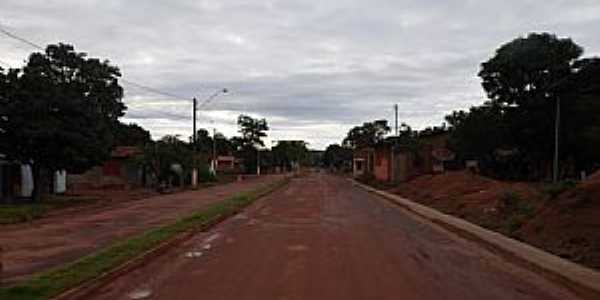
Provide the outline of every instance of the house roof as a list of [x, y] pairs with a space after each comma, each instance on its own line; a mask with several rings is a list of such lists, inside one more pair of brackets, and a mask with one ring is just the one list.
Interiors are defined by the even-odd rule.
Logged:
[[126, 158], [140, 154], [142, 152], [140, 148], [135, 146], [116, 146], [111, 153], [111, 157], [114, 158]]

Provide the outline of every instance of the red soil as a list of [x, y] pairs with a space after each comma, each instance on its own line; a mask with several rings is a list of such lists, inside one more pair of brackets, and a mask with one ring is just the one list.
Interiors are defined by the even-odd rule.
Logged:
[[[543, 185], [520, 182], [504, 182], [480, 176], [464, 171], [457, 171], [436, 175], [424, 175], [392, 188], [392, 192], [447, 213], [513, 237], [560, 256], [590, 267], [600, 269], [600, 198], [600, 174], [590, 177], [588, 181], [581, 183], [574, 188], [566, 190], [553, 200], [548, 194], [543, 192]], [[508, 210], [506, 202], [512, 199], [518, 203]]]
[[527, 242], [560, 256], [593, 268], [600, 269], [600, 176], [595, 176], [572, 189], [562, 193], [555, 200], [548, 200], [547, 205], [542, 208], [531, 221], [530, 220], [518, 233], [525, 238]]
[[392, 188], [393, 192], [446, 213], [455, 215], [486, 227], [503, 231], [508, 212], [504, 209], [502, 199], [508, 193], [515, 194], [518, 200], [528, 202], [533, 209], [539, 205], [539, 194], [538, 189], [535, 185], [519, 182], [504, 182], [484, 177], [465, 171], [456, 171], [435, 175], [424, 175]]

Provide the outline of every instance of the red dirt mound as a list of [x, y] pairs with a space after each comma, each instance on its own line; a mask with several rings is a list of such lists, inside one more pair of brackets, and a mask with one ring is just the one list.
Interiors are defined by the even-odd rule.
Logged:
[[507, 227], [505, 223], [509, 221], [508, 214], [513, 212], [507, 210], [504, 198], [508, 198], [507, 202], [514, 198], [514, 202], [527, 202], [529, 207], [533, 210], [538, 204], [538, 192], [536, 187], [532, 184], [516, 182], [504, 182], [473, 174], [467, 171], [456, 171], [435, 175], [424, 175], [390, 189], [392, 192], [437, 209], [446, 213], [458, 216], [488, 228], [502, 231]]
[[593, 176], [588, 180], [571, 189], [564, 192], [554, 199], [548, 200], [546, 206], [518, 232], [524, 240], [536, 246], [547, 250], [557, 255], [594, 268], [600, 268], [600, 176]]
[[[497, 231], [563, 257], [587, 266], [600, 269], [600, 173], [590, 176], [588, 180], [573, 187], [545, 186], [531, 183], [499, 181], [462, 171], [457, 171], [436, 175], [424, 175], [391, 188], [390, 191], [443, 212], [460, 217], [478, 225]], [[548, 189], [555, 188], [553, 192]]]

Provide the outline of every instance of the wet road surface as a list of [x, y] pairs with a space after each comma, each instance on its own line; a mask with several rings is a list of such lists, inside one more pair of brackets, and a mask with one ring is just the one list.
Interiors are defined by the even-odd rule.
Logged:
[[157, 196], [140, 200], [130, 201], [95, 209], [54, 215], [27, 223], [0, 226], [0, 247], [4, 249], [3, 258], [4, 269], [2, 275], [3, 280], [13, 280], [71, 262], [115, 242], [171, 222], [240, 192], [248, 191], [273, 182], [281, 178], [280, 176], [263, 176], [261, 177], [197, 190]]
[[509, 263], [472, 242], [464, 240], [385, 201], [354, 186], [345, 179], [321, 173], [293, 180], [289, 186], [260, 200], [245, 211], [208, 231], [197, 235], [146, 265], [115, 280], [85, 299], [365, 299], [475, 299], [479, 300], [508, 299], [579, 299], [569, 291], [527, 270]]

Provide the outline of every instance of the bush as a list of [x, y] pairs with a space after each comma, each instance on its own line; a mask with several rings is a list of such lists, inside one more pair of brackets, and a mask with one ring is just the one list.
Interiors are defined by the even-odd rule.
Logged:
[[554, 200], [555, 199], [561, 194], [564, 192], [573, 188], [576, 186], [576, 182], [572, 180], [567, 180], [558, 183], [554, 183], [546, 185], [543, 189], [543, 193], [547, 195], [550, 200]]
[[203, 166], [199, 168], [198, 173], [198, 177], [200, 182], [216, 182], [217, 180], [216, 175], [212, 172], [208, 166]]
[[524, 201], [518, 193], [509, 190], [504, 192], [500, 197], [500, 210], [507, 216], [506, 230], [510, 236], [516, 237], [515, 232], [521, 228], [530, 217], [534, 214], [535, 210], [532, 204], [528, 201]]

